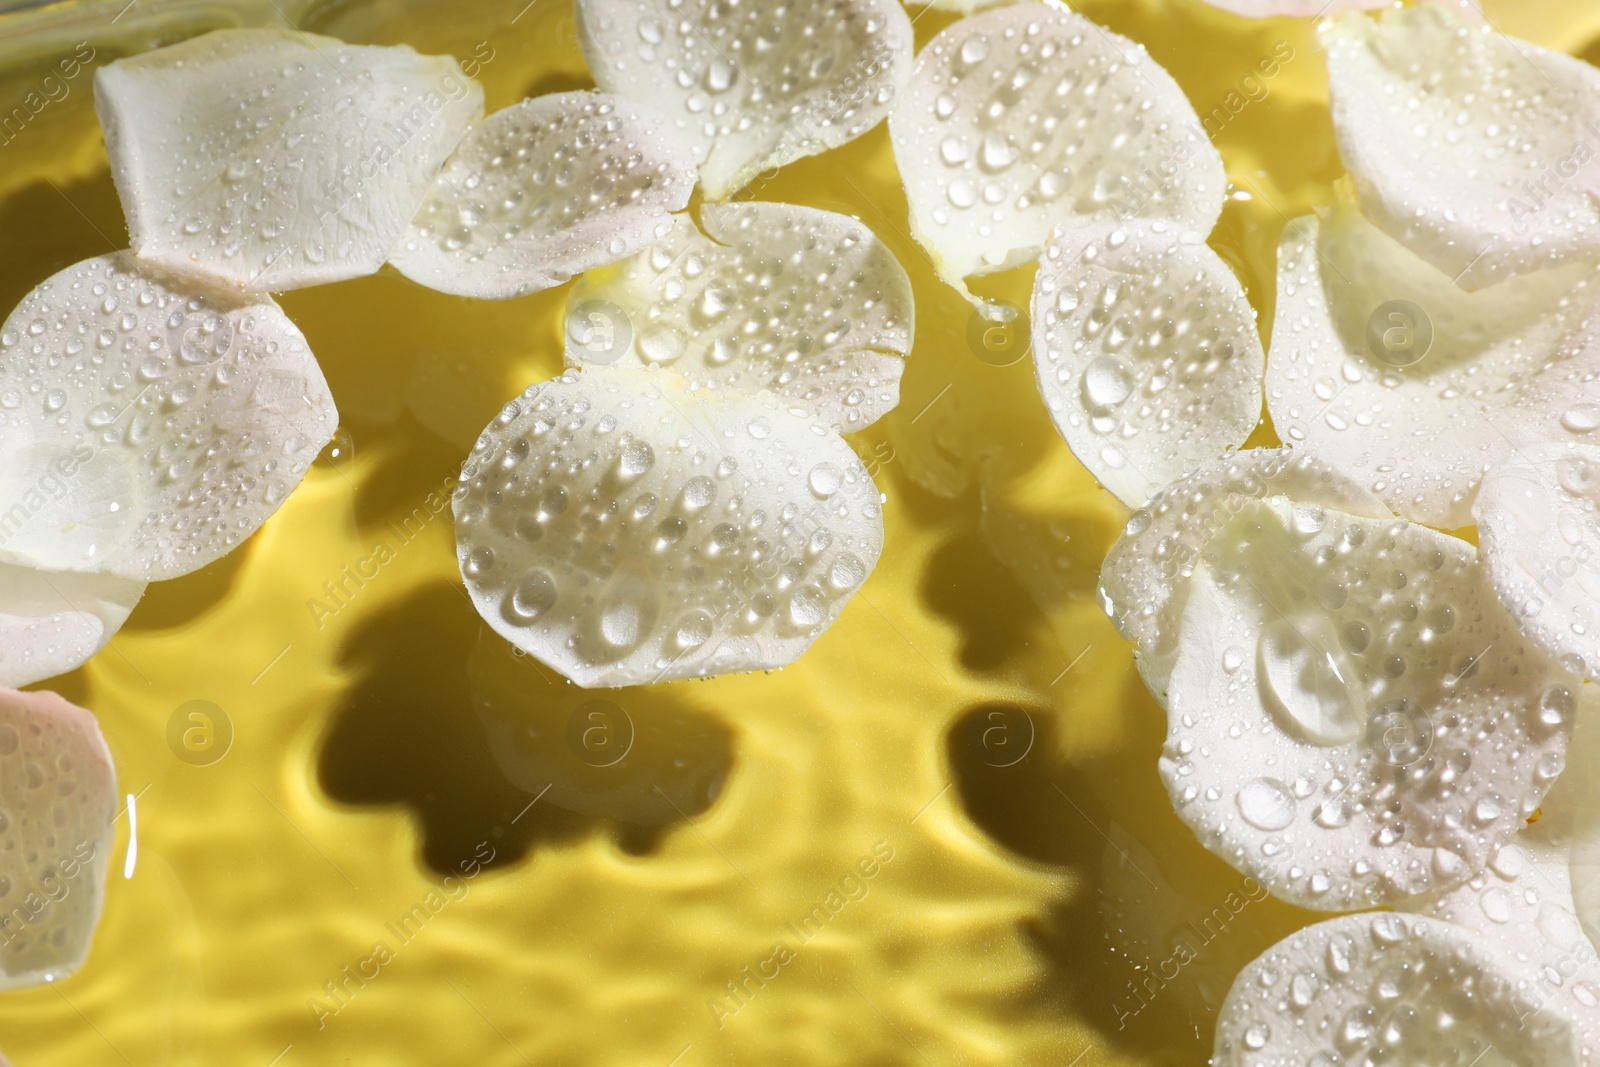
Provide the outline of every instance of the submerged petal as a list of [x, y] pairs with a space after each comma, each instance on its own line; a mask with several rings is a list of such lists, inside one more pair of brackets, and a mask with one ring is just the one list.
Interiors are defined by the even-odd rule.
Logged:
[[458, 553], [468, 589], [483, 618], [506, 638], [583, 686], [620, 686], [775, 667], [792, 662], [830, 625], [876, 564], [883, 540], [880, 498], [861, 461], [836, 433], [791, 413], [776, 398], [690, 392], [676, 376], [658, 371], [590, 367], [532, 387], [508, 404], [484, 432], [463, 471], [454, 502]]
[[1054, 225], [1099, 223], [1131, 217], [1165, 218], [1204, 235], [1210, 232], [1222, 209], [1226, 180], [1222, 161], [1177, 83], [1136, 44], [1058, 6], [1022, 2], [960, 20], [936, 36], [918, 55], [911, 81], [889, 120], [895, 155], [906, 190], [913, 233], [932, 256], [942, 278], [964, 292], [966, 277], [1009, 268], [1037, 258]]
[[664, 118], [625, 100], [595, 92], [571, 92], [539, 96], [494, 113], [470, 133], [444, 166], [422, 208], [389, 259], [403, 274], [424, 285], [460, 296], [507, 300], [554, 286], [592, 268], [615, 261], [648, 245], [672, 213], [686, 206], [695, 182], [694, 161]]
[[910, 279], [888, 248], [857, 220], [827, 211], [776, 203], [709, 204], [701, 211], [705, 236], [683, 217], [653, 246], [610, 270], [589, 274], [576, 285], [568, 301], [567, 365], [667, 366], [693, 389], [754, 393], [768, 389], [844, 433], [868, 426], [898, 404], [901, 371], [912, 344], [914, 310]]
[[96, 106], [134, 251], [170, 270], [238, 290], [277, 291], [364, 275], [378, 270], [420, 206], [441, 165], [483, 110], [483, 92], [450, 57], [420, 56], [407, 47], [356, 46], [302, 32], [273, 29], [226, 29], [109, 64], [95, 72]]
[[1580, 439], [1600, 427], [1600, 319], [1593, 315], [1600, 292], [1593, 267], [1577, 265], [1517, 278], [1475, 293], [1465, 292], [1348, 207], [1339, 207], [1321, 222], [1308, 215], [1287, 226], [1279, 250], [1277, 310], [1267, 365], [1267, 403], [1275, 427], [1285, 444], [1310, 447], [1353, 479], [1362, 481], [1408, 518], [1447, 529], [1469, 525], [1472, 500], [1484, 471], [1537, 443]]
[[1473, 289], [1519, 274], [1568, 263], [1600, 259], [1600, 73], [1589, 63], [1460, 20], [1436, 3], [1389, 10], [1379, 19], [1352, 13], [1333, 21], [1326, 30], [1331, 107], [1340, 153], [1355, 183], [1363, 210], [1378, 226], [1466, 288]]
[[93, 715], [50, 692], [19, 692], [0, 688], [0, 915], [4, 915], [4, 944], [0, 946], [0, 989], [24, 987], [58, 980], [74, 972], [85, 960], [102, 905], [118, 800], [113, 760]]
[[[144, 592], [147, 583], [111, 575], [42, 570], [0, 562], [0, 687], [24, 686], [77, 668], [105, 646], [120, 628]], [[0, 516], [0, 536], [4, 535], [5, 521]]]
[[220, 557], [251, 535], [285, 500], [337, 427], [337, 414], [325, 380], [302, 335], [270, 298], [206, 290], [154, 273], [128, 252], [83, 261], [52, 276], [25, 297], [0, 329], [0, 443], [9, 461], [0, 467], [0, 560], [44, 568], [116, 574], [135, 581], [182, 576]]
[[1125, 503], [1136, 508], [1162, 487], [1201, 464], [1243, 444], [1259, 421], [1265, 358], [1252, 311], [1236, 276], [1198, 234], [1161, 220], [1130, 220], [1087, 229], [1057, 229], [1041, 261], [1032, 298], [1033, 352], [1038, 384], [1058, 429], [1082, 464]]
[[761, 172], [851, 141], [882, 120], [907, 79], [912, 60], [912, 26], [896, 0], [796, 0], [782, 7], [697, 0], [580, 0], [575, 5], [583, 53], [600, 88], [657, 108], [669, 116], [695, 150], [705, 195], [713, 201], [728, 198]]
[[1323, 910], [1366, 908], [1457, 885], [1476, 872], [1537, 808], [1565, 751], [1573, 716], [1553, 712], [1579, 681], [1525, 640], [1494, 598], [1470, 543], [1401, 520], [1360, 518], [1279, 498], [1249, 502], [1211, 542], [1193, 581], [1168, 694], [1169, 730], [1160, 768], [1179, 815], [1215, 854], [1293, 904]]

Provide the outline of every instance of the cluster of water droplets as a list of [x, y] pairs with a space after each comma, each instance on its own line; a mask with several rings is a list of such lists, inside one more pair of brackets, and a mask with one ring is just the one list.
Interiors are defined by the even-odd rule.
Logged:
[[536, 97], [494, 113], [468, 136], [446, 164], [392, 259], [408, 275], [440, 288], [476, 296], [509, 297], [562, 283], [584, 270], [617, 260], [666, 232], [668, 214], [685, 206], [695, 182], [693, 161], [658, 121], [616, 98], [586, 91]]
[[915, 227], [956, 277], [995, 270], [1036, 257], [1052, 224], [1064, 221], [1107, 222], [1132, 216], [1173, 218], [1204, 234], [1220, 212], [1224, 186], [1220, 158], [1202, 136], [1191, 105], [1168, 76], [1135, 45], [1065, 10], [1023, 5], [984, 12], [950, 26], [922, 50], [905, 100], [891, 118], [897, 161], [906, 185]]
[[827, 626], [869, 573], [881, 547], [881, 508], [872, 480], [841, 438], [816, 433], [812, 423], [786, 412], [773, 398], [691, 396], [663, 372], [590, 369], [535, 386], [508, 404], [475, 445], [454, 499], [462, 571], [483, 615], [508, 639], [586, 684], [629, 684], [781, 665], [796, 657]]
[[116, 803], [112, 762], [91, 716], [52, 694], [9, 696], [0, 702], [0, 856], [7, 858], [0, 879], [0, 914], [8, 918], [5, 943], [0, 948], [0, 988], [31, 984], [69, 973], [84, 956], [99, 907]]
[[362, 47], [296, 32], [227, 29], [119, 62], [103, 72], [97, 98], [114, 174], [136, 252], [174, 270], [261, 293], [357, 276], [377, 270], [414, 215], [441, 164], [482, 108], [482, 90], [449, 58], [419, 56], [408, 48]]
[[[1471, 294], [1347, 207], [1340, 207], [1321, 220], [1296, 220], [1280, 244], [1278, 302], [1266, 379], [1266, 395], [1273, 422], [1286, 443], [1312, 448], [1359, 479], [1408, 517], [1447, 529], [1471, 524], [1470, 506], [1484, 472], [1535, 442], [1587, 440], [1600, 422], [1600, 338], [1593, 332], [1597, 294], [1590, 267], [1574, 266], [1514, 279]], [[1392, 330], [1411, 343], [1426, 337], [1427, 352], [1411, 366], [1392, 366], [1371, 349], [1370, 337]]]
[[1402, 914], [1372, 913], [1348, 916], [1309, 927], [1276, 946], [1242, 971], [1218, 1022], [1218, 1063], [1367, 1067], [1414, 1063], [1440, 1067], [1507, 1067], [1537, 1063], [1573, 1067], [1568, 1024], [1555, 1012], [1545, 1012], [1532, 990], [1523, 990], [1504, 961], [1448, 923]]
[[1257, 449], [1235, 453], [1202, 466], [1156, 493], [1145, 506], [1132, 512], [1122, 536], [1109, 551], [1101, 571], [1100, 593], [1103, 606], [1120, 633], [1134, 643], [1142, 674], [1160, 699], [1178, 648], [1184, 585], [1192, 577], [1208, 542], [1251, 501], [1273, 496], [1284, 496], [1352, 514], [1379, 517], [1389, 513], [1376, 498], [1307, 451]]
[[23, 510], [7, 528], [7, 551], [41, 565], [72, 570], [106, 570], [141, 578], [174, 576], [221, 555], [255, 530], [298, 482], [337, 423], [331, 398], [302, 335], [271, 301], [256, 303], [172, 285], [139, 267], [131, 255], [123, 253], [78, 263], [28, 294], [0, 331], [0, 436], [10, 443], [15, 460], [0, 480], [0, 511]]
[[714, 0], [581, 0], [578, 6], [584, 53], [601, 88], [664, 109], [697, 149], [708, 196], [715, 200], [729, 195], [764, 169], [847, 142], [868, 130], [884, 116], [911, 67], [911, 26], [901, 6], [886, 0], [788, 0], [775, 6]]
[[[827, 211], [775, 203], [707, 205], [702, 212], [703, 236], [688, 219], [678, 218], [667, 236], [605, 277], [583, 279], [568, 301], [572, 309], [603, 299], [623, 309], [635, 331], [630, 363], [666, 366], [692, 388], [753, 393], [769, 389], [843, 433], [862, 429], [898, 404], [900, 373], [912, 343], [913, 299], [908, 277], [889, 249], [858, 221]], [[587, 352], [569, 339], [568, 363], [581, 366]]]
[[1323, 35], [1329, 54], [1330, 92], [1339, 147], [1369, 216], [1452, 278], [1462, 274], [1473, 288], [1534, 270], [1593, 260], [1600, 247], [1600, 187], [1589, 165], [1600, 149], [1591, 127], [1599, 116], [1600, 73], [1583, 61], [1465, 23], [1438, 4], [1389, 13], [1381, 22], [1351, 13], [1331, 23]]
[[1243, 443], [1259, 420], [1261, 376], [1265, 361], [1248, 302], [1228, 267], [1196, 235], [1163, 221], [1132, 221], [1100, 228], [1056, 231], [1041, 263], [1034, 291], [1035, 358], [1040, 388], [1056, 424], [1081, 460], [1109, 487], [1132, 505], [1144, 502], [1153, 487], [1167, 484], [1203, 461]]
[[1209, 622], [1186, 617], [1186, 626], [1217, 626], [1223, 648], [1213, 664], [1183, 652], [1170, 689], [1172, 721], [1162, 769], [1179, 812], [1210, 846], [1286, 898], [1324, 909], [1360, 907], [1456, 884], [1483, 865], [1492, 848], [1517, 830], [1564, 767], [1563, 750], [1574, 719], [1576, 679], [1529, 645], [1493, 601], [1470, 545], [1403, 522], [1360, 519], [1279, 499], [1245, 509], [1205, 550], [1206, 580], [1215, 582], [1225, 618]]

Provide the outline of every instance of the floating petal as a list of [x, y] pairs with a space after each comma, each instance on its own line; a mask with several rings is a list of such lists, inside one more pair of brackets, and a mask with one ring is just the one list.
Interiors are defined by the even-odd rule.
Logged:
[[836, 433], [792, 413], [775, 398], [693, 393], [669, 372], [590, 367], [529, 388], [487, 426], [464, 469], [454, 505], [460, 566], [478, 611], [501, 635], [582, 686], [622, 686], [782, 666], [794, 660], [830, 625], [873, 568], [882, 547], [880, 495], [859, 459]]
[[1341, 155], [1355, 182], [1363, 212], [1387, 233], [1468, 289], [1474, 289], [1523, 273], [1600, 258], [1600, 167], [1592, 163], [1600, 150], [1600, 72], [1584, 61], [1459, 20], [1436, 3], [1389, 10], [1379, 19], [1351, 12], [1332, 22], [1325, 31], [1333, 122]]
[[1520, 970], [1504, 952], [1479, 935], [1448, 922], [1406, 914], [1370, 913], [1345, 916], [1319, 923], [1291, 935], [1240, 972], [1217, 1020], [1214, 1067], [1321, 1067], [1325, 1064], [1493, 1064], [1509, 1067], [1579, 1067], [1572, 1019], [1519, 984]]
[[[105, 646], [120, 628], [144, 592], [146, 583], [110, 575], [40, 570], [0, 562], [0, 687], [24, 686], [77, 668]], [[0, 537], [5, 533], [5, 519], [0, 515]]]
[[25, 297], [0, 329], [0, 445], [9, 459], [0, 469], [0, 515], [7, 524], [0, 542], [0, 560], [49, 569], [108, 573], [139, 581], [178, 577], [219, 558], [252, 534], [288, 496], [337, 427], [337, 412], [323, 376], [302, 335], [270, 298], [206, 290], [155, 273], [128, 252], [83, 261], [49, 278]]
[[912, 232], [931, 254], [942, 278], [964, 292], [967, 276], [998, 271], [1037, 259], [1054, 225], [1104, 223], [1131, 217], [1168, 218], [1184, 228], [1208, 235], [1222, 209], [1226, 180], [1222, 161], [1180, 88], [1138, 45], [1058, 6], [1023, 2], [962, 19], [942, 32], [919, 53], [910, 83], [889, 119], [894, 151], [908, 198]]
[[1212, 852], [1292, 904], [1322, 910], [1362, 909], [1452, 887], [1472, 876], [1533, 814], [1551, 783], [1548, 765], [1563, 758], [1573, 716], [1553, 713], [1550, 705], [1580, 681], [1525, 640], [1493, 596], [1470, 543], [1404, 521], [1359, 518], [1281, 498], [1249, 502], [1211, 542], [1193, 580], [1168, 694], [1169, 730], [1160, 768], [1178, 813]]
[[1236, 276], [1198, 234], [1161, 220], [1132, 219], [1095, 228], [1056, 230], [1040, 264], [1032, 299], [1033, 351], [1038, 384], [1056, 425], [1080, 461], [1106, 487], [1132, 508], [1143, 504], [1153, 493], [1201, 464], [1243, 444], [1260, 419], [1265, 358], [1252, 311]]
[[[1307, 216], [1288, 225], [1279, 249], [1277, 310], [1267, 365], [1267, 404], [1279, 436], [1289, 446], [1308, 446], [1352, 478], [1367, 484], [1405, 517], [1444, 529], [1470, 525], [1471, 504], [1483, 472], [1538, 442], [1575, 440], [1600, 426], [1600, 325], [1593, 313], [1600, 292], [1593, 267], [1578, 265], [1526, 276], [1469, 295], [1350, 209], [1340, 206], [1323, 221]], [[1559, 414], [1593, 406], [1593, 424], [1561, 425]]]
[[370, 274], [379, 268], [418, 210], [444, 160], [483, 111], [483, 92], [450, 57], [420, 56], [407, 47], [356, 46], [294, 30], [226, 29], [102, 66], [95, 75], [96, 106], [134, 252], [175, 272], [238, 290], [278, 291]]
[[1385, 518], [1391, 513], [1378, 499], [1306, 451], [1255, 449], [1226, 456], [1203, 466], [1164, 489], [1130, 517], [1124, 533], [1107, 554], [1099, 577], [1101, 598], [1118, 631], [1134, 645], [1140, 672], [1158, 701], [1165, 701], [1168, 677], [1176, 659], [1188, 585], [1211, 538], [1253, 500], [1282, 495], [1304, 504], [1372, 518]]
[[0, 690], [0, 925], [4, 942], [0, 947], [0, 989], [25, 987], [58, 980], [74, 972], [85, 960], [102, 905], [118, 797], [113, 760], [93, 715], [52, 693]]
[[596, 92], [569, 92], [532, 98], [492, 114], [471, 132], [446, 163], [422, 208], [389, 259], [400, 271], [421, 284], [453, 294], [488, 299], [509, 299], [548, 288], [648, 246], [672, 213], [686, 207], [696, 179], [693, 160], [665, 119], [624, 100]]
[[906, 82], [912, 62], [913, 37], [909, 17], [895, 0], [797, 0], [782, 7], [703, 0], [577, 0], [579, 43], [600, 88], [668, 113], [695, 152], [706, 198], [722, 201], [762, 172], [851, 141], [881, 121]]
[[703, 235], [683, 216], [656, 244], [611, 270], [588, 275], [575, 286], [568, 303], [567, 364], [663, 365], [684, 378], [689, 388], [752, 393], [768, 389], [842, 432], [854, 432], [874, 422], [898, 403], [901, 370], [912, 345], [914, 306], [909, 278], [888, 248], [857, 220], [827, 211], [776, 203], [708, 204], [702, 211]]

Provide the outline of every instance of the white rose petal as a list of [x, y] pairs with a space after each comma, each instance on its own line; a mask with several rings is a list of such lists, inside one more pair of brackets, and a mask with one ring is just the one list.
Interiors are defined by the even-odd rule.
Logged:
[[0, 329], [0, 443], [9, 461], [0, 467], [0, 513], [10, 525], [0, 540], [0, 560], [49, 569], [108, 573], [139, 581], [178, 577], [221, 557], [258, 529], [295, 487], [338, 425], [333, 399], [303, 336], [270, 298], [204, 290], [151, 271], [128, 252], [83, 261], [49, 278], [26, 296]]
[[1365, 908], [1456, 885], [1470, 877], [1532, 815], [1551, 783], [1550, 760], [1559, 765], [1573, 722], [1573, 693], [1580, 681], [1526, 641], [1496, 601], [1469, 543], [1402, 520], [1365, 519], [1278, 497], [1248, 503], [1211, 541], [1193, 578], [1168, 693], [1169, 730], [1160, 770], [1179, 814], [1212, 852], [1293, 904], [1325, 911]]
[[589, 269], [615, 261], [648, 245], [672, 213], [686, 206], [695, 183], [694, 162], [666, 119], [624, 100], [592, 91], [539, 96], [494, 113], [469, 134], [445, 165], [421, 209], [389, 259], [404, 275], [432, 288], [469, 297], [507, 300], [557, 285]]
[[1243, 444], [1260, 419], [1265, 358], [1249, 304], [1235, 275], [1198, 234], [1161, 220], [1131, 219], [1088, 229], [1057, 229], [1041, 261], [1032, 299], [1033, 353], [1038, 385], [1059, 431], [1085, 467], [1123, 502], [1136, 508], [1160, 488], [1204, 462]]
[[357, 46], [292, 30], [228, 28], [103, 66], [95, 75], [96, 106], [135, 253], [171, 270], [238, 290], [279, 291], [369, 274], [379, 269], [421, 204], [441, 165], [483, 110], [483, 92], [450, 57], [420, 56], [407, 47]]
[[1475, 293], [1467, 293], [1346, 206], [1321, 221], [1308, 216], [1287, 226], [1279, 249], [1278, 302], [1267, 366], [1267, 401], [1274, 425], [1285, 444], [1310, 447], [1349, 476], [1369, 486], [1405, 517], [1445, 529], [1470, 525], [1472, 500], [1484, 471], [1541, 442], [1577, 440], [1600, 425], [1600, 320], [1592, 315], [1598, 294], [1593, 267], [1576, 265], [1514, 279]]
[[[106, 645], [126, 620], [146, 588], [146, 583], [111, 575], [39, 570], [0, 562], [0, 687], [23, 686], [76, 669]], [[0, 537], [5, 533], [5, 521], [0, 515]]]
[[669, 116], [695, 151], [705, 196], [712, 201], [728, 198], [761, 172], [851, 141], [877, 124], [889, 110], [910, 72], [913, 42], [909, 17], [895, 0], [796, 0], [778, 9], [758, 3], [728, 4], [715, 0], [578, 0], [575, 6], [581, 47], [600, 88], [658, 109]]
[[610, 271], [593, 272], [576, 285], [568, 301], [567, 364], [664, 365], [683, 378], [690, 388], [753, 393], [768, 389], [844, 433], [868, 426], [898, 404], [900, 375], [913, 341], [914, 305], [909, 278], [891, 252], [865, 225], [844, 215], [786, 204], [754, 202], [703, 207], [704, 236], [684, 216], [654, 245]]
[[1533, 642], [1592, 680], [1600, 670], [1600, 515], [1600, 446], [1548, 445], [1518, 453], [1504, 465], [1489, 469], [1474, 506], [1485, 563], [1500, 599]]
[[1521, 970], [1503, 951], [1476, 933], [1444, 921], [1405, 914], [1367, 913], [1334, 918], [1292, 934], [1240, 972], [1218, 1018], [1213, 1067], [1322, 1067], [1333, 1064], [1504, 1065], [1508, 1067], [1578, 1067], [1573, 1020], [1520, 985]]
[[582, 686], [619, 686], [777, 667], [793, 661], [827, 628], [870, 573], [881, 550], [883, 535], [878, 491], [855, 453], [832, 430], [791, 413], [775, 397], [692, 393], [677, 376], [661, 371], [590, 367], [529, 388], [489, 424], [468, 460], [454, 502], [459, 559], [469, 592], [483, 617], [506, 638]]
[[1168, 677], [1176, 659], [1189, 582], [1210, 539], [1252, 500], [1282, 495], [1304, 504], [1371, 518], [1383, 518], [1391, 514], [1381, 501], [1306, 451], [1256, 449], [1235, 453], [1205, 465], [1161, 491], [1130, 517], [1124, 533], [1108, 552], [1101, 571], [1100, 592], [1105, 609], [1121, 634], [1134, 644], [1139, 670], [1158, 701], [1165, 701]]
[[1522, 273], [1600, 257], [1600, 71], [1584, 61], [1456, 19], [1438, 4], [1387, 10], [1380, 19], [1349, 12], [1325, 30], [1333, 121], [1341, 155], [1355, 182], [1362, 209], [1378, 226], [1466, 288], [1473, 289]]
[[[0, 690], [0, 879], [0, 921], [5, 924], [4, 944], [0, 946], [0, 989], [17, 988], [60, 980], [75, 971], [88, 955], [90, 939], [101, 912], [118, 800], [113, 760], [93, 715], [52, 693]], [[41, 910], [23, 901], [46, 902]]]
[[965, 277], [1002, 270], [1037, 259], [1054, 225], [1100, 223], [1133, 216], [1171, 219], [1184, 228], [1208, 234], [1222, 211], [1226, 180], [1222, 161], [1178, 85], [1140, 46], [1058, 6], [1022, 2], [962, 19], [942, 32], [919, 53], [910, 83], [890, 118], [891, 138], [907, 196], [913, 233], [931, 254], [942, 279], [965, 293]]

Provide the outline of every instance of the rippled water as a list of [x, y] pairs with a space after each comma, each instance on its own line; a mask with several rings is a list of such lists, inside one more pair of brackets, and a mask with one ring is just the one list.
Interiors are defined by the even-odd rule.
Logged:
[[[1019, 345], [979, 323], [912, 242], [885, 130], [757, 181], [744, 195], [854, 213], [895, 250], [917, 289], [917, 341], [896, 412], [853, 440], [887, 497], [885, 557], [841, 619], [797, 665], [776, 674], [583, 692], [509, 650], [474, 614], [455, 568], [448, 492], [469, 442], [508, 396], [560, 369], [562, 289], [507, 303], [474, 303], [421, 289], [391, 272], [283, 298], [322, 362], [345, 420], [343, 432], [283, 510], [241, 550], [189, 578], [154, 585], [119, 638], [87, 667], [50, 685], [99, 714], [136, 812], [122, 817], [105, 917], [86, 968], [58, 986], [0, 996], [0, 1047], [21, 1067], [102, 1064], [936, 1064], [1202, 1064], [1209, 1051], [1213, 1013], [1237, 968], [1311, 916], [1275, 902], [1203, 850], [1174, 815], [1156, 771], [1164, 723], [1094, 598], [1096, 571], [1125, 514], [1078, 466], [1052, 428]], [[1237, 190], [1211, 243], [1243, 274], [1252, 302], [1269, 322], [1273, 251], [1284, 220], [1328, 201], [1339, 167], [1323, 102], [1322, 60], [1304, 23], [1244, 23], [1188, 0], [1082, 3], [1086, 15], [1140, 41], [1177, 77], [1222, 149]], [[83, 73], [0, 147], [0, 303], [5, 309], [56, 269], [126, 243]], [[564, 0], [468, 4], [349, 2], [285, 7], [304, 29], [452, 54], [476, 65], [493, 109], [529, 94], [589, 86]], [[273, 6], [181, 4], [111, 4], [54, 7], [55, 31], [0, 15], [0, 112], [9, 111], [81, 40], [104, 62], [138, 39], [234, 20], [272, 19]], [[1562, 0], [1506, 0], [1489, 11], [1504, 30], [1580, 53], [1600, 30], [1600, 10]], [[1031, 282], [1025, 269], [979, 287], [1021, 305]], [[916, 19], [919, 43], [951, 21], [931, 11]], [[137, 853], [124, 877], [127, 829], [137, 820]], [[1270, 79], [1256, 65], [1293, 50]]]

